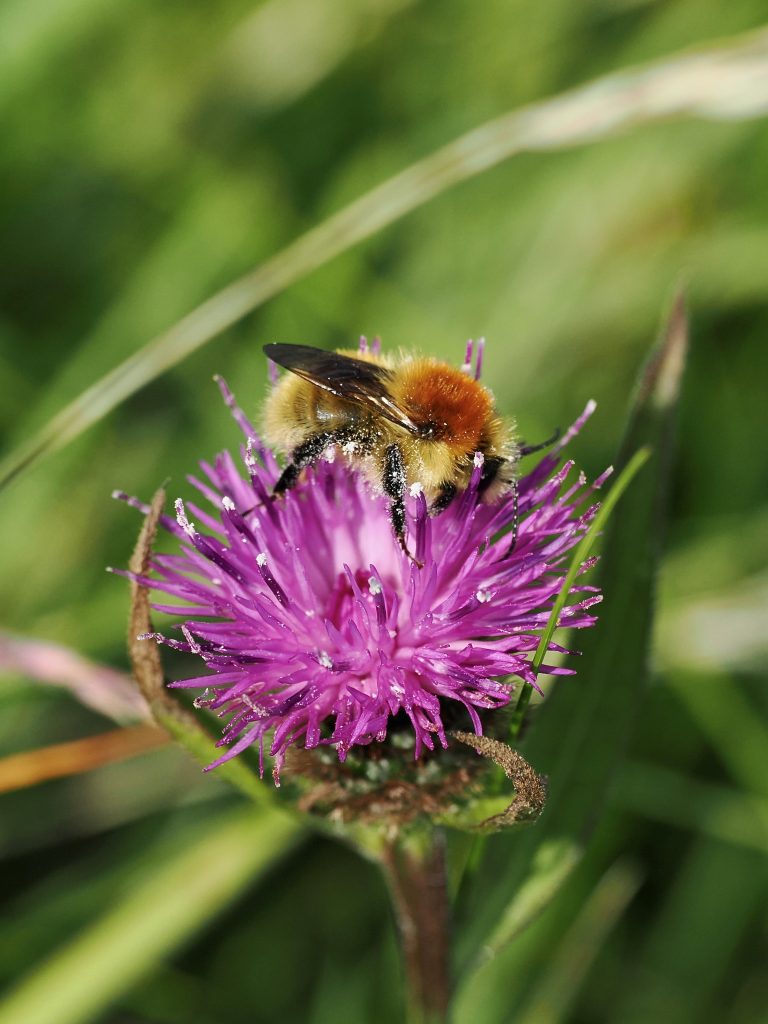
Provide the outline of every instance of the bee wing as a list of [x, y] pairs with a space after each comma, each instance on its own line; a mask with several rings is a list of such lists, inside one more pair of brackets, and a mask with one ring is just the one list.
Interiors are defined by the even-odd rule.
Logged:
[[359, 405], [399, 426], [414, 435], [419, 436], [419, 428], [391, 397], [388, 387], [392, 374], [386, 366], [308, 346], [276, 343], [263, 346], [263, 350], [269, 359], [320, 388], [341, 398]]

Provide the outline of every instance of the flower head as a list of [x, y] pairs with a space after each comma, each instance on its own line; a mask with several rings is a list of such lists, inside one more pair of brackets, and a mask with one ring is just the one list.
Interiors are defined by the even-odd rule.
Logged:
[[[423, 493], [412, 487], [408, 509], [410, 544], [421, 567], [405, 555], [392, 531], [386, 501], [342, 458], [321, 460], [284, 498], [273, 499], [270, 492], [281, 472], [271, 452], [264, 448], [223, 381], [221, 391], [245, 437], [238, 460], [225, 450], [212, 464], [201, 462], [204, 478], [189, 478], [210, 507], [176, 501], [176, 518], [164, 517], [162, 524], [180, 540], [179, 553], [154, 555], [151, 574], [140, 581], [171, 600], [155, 600], [156, 610], [184, 618], [180, 638], [151, 634], [161, 644], [199, 656], [205, 673], [169, 685], [203, 690], [195, 705], [217, 711], [226, 722], [215, 767], [255, 743], [274, 757], [277, 774], [289, 748], [332, 745], [343, 762], [351, 748], [384, 741], [394, 731], [401, 746], [412, 744], [415, 757], [448, 743], [447, 729], [468, 726], [481, 735], [488, 713], [509, 704], [518, 680], [537, 685], [530, 661], [568, 567], [568, 554], [584, 533], [597, 507], [583, 508], [592, 491], [582, 476], [572, 484], [572, 461], [558, 467], [562, 450], [593, 410], [592, 403], [556, 447], [519, 481], [517, 491], [490, 505], [478, 500], [483, 458], [478, 453], [470, 486], [438, 517], [430, 518]], [[577, 628], [594, 624], [589, 608], [601, 598], [594, 588], [582, 585], [561, 616], [560, 625]], [[569, 668], [544, 665], [542, 672], [569, 674]], [[508, 534], [517, 520], [517, 539], [512, 550]]]

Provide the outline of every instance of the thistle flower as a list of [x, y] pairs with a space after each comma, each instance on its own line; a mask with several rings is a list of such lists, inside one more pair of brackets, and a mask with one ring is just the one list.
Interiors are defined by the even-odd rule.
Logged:
[[[480, 736], [491, 712], [509, 704], [521, 680], [539, 689], [530, 662], [568, 567], [567, 555], [588, 528], [598, 506], [583, 506], [607, 474], [588, 487], [583, 476], [572, 482], [573, 462], [558, 467], [562, 450], [595, 408], [592, 402], [553, 450], [519, 480], [517, 500], [511, 493], [494, 505], [478, 501], [483, 456], [478, 453], [470, 486], [438, 517], [429, 517], [423, 493], [412, 493], [408, 506], [410, 543], [422, 568], [406, 558], [389, 523], [387, 502], [341, 459], [323, 459], [285, 498], [273, 500], [270, 492], [281, 471], [272, 453], [264, 448], [223, 380], [219, 389], [245, 437], [239, 461], [227, 451], [201, 466], [205, 479], [188, 478], [212, 508], [176, 501], [176, 518], [163, 517], [162, 525], [180, 540], [179, 553], [154, 555], [151, 573], [138, 581], [172, 601], [155, 600], [155, 610], [184, 618], [180, 639], [153, 632], [145, 638], [200, 657], [206, 672], [168, 685], [203, 690], [194, 704], [216, 711], [227, 721], [220, 741], [224, 753], [208, 767], [213, 769], [255, 743], [274, 758], [276, 781], [288, 748], [331, 745], [343, 762], [352, 747], [384, 742], [394, 731], [401, 746], [411, 736], [414, 757], [448, 744], [448, 727], [469, 725]], [[558, 624], [580, 629], [596, 622], [589, 608], [601, 599], [594, 587], [579, 585]], [[543, 664], [542, 673], [571, 674], [571, 668]], [[517, 519], [517, 540], [511, 551], [508, 533]], [[139, 502], [120, 492], [116, 496], [145, 511]], [[550, 651], [565, 650], [551, 642]]]

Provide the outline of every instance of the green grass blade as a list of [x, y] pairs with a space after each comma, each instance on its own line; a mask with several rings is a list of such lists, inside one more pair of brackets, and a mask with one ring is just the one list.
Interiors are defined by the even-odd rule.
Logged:
[[300, 835], [300, 828], [287, 816], [277, 811], [256, 812], [250, 807], [214, 824], [212, 830], [191, 847], [186, 843], [180, 851], [141, 878], [125, 899], [19, 984], [0, 1006], [0, 1024], [75, 1024], [92, 1019], [205, 925], [234, 898], [287, 852]]
[[691, 843], [680, 857], [660, 907], [634, 951], [632, 982], [617, 987], [610, 1005], [610, 1019], [627, 1024], [646, 1024], [651, 1021], [697, 1024], [730, 1021], [752, 1024], [765, 1021], [765, 959], [762, 955], [762, 984], [736, 1015], [731, 1013], [735, 1001], [731, 984], [733, 964], [743, 958], [764, 928], [766, 891], [765, 855], [701, 836]]
[[[637, 473], [652, 455], [650, 449], [646, 446], [634, 454], [614, 484], [582, 540], [576, 548], [568, 571], [560, 591], [557, 597], [531, 663], [533, 670], [538, 674], [556, 628], [561, 613], [578, 576], [582, 565], [588, 557], [597, 538], [603, 529], [619, 500]], [[513, 741], [518, 737], [533, 690], [532, 685], [525, 683], [512, 717], [511, 726], [511, 737]]]
[[762, 795], [711, 782], [707, 782], [671, 769], [646, 762], [633, 761], [622, 768], [620, 785], [615, 802], [622, 810], [679, 828], [686, 828], [717, 840], [757, 851], [764, 856], [768, 856], [768, 800]]
[[[639, 448], [649, 447], [654, 451], [647, 470], [637, 478], [629, 500], [609, 522], [603, 542], [600, 582], [606, 596], [599, 625], [584, 641], [585, 651], [578, 677], [558, 685], [520, 749], [536, 769], [550, 776], [550, 797], [538, 824], [526, 832], [498, 836], [488, 842], [467, 902], [473, 912], [469, 926], [458, 929], [463, 943], [460, 953], [465, 970], [474, 960], [475, 970], [468, 973], [459, 994], [460, 1003], [468, 1008], [483, 990], [485, 972], [475, 959], [475, 950], [483, 949], [485, 961], [499, 953], [512, 936], [499, 909], [512, 900], [529, 877], [537, 850], [545, 843], [570, 840], [582, 848], [604, 807], [636, 713], [646, 675], [653, 611], [655, 575], [659, 558], [674, 435], [675, 412], [687, 345], [687, 321], [681, 297], [676, 300], [664, 333], [642, 377], [617, 463], [620, 468], [628, 465]], [[487, 981], [503, 979], [504, 972], [492, 971]]]
[[641, 873], [638, 867], [627, 861], [618, 861], [608, 869], [584, 902], [577, 917], [555, 949], [551, 950], [548, 970], [528, 998], [523, 1009], [517, 1018], [517, 1024], [560, 1024], [571, 1019], [570, 1012], [584, 980], [610, 933], [626, 910], [641, 883]]
[[549, 903], [581, 860], [583, 850], [581, 844], [569, 839], [556, 839], [540, 844], [532, 861], [529, 873], [504, 909], [502, 918], [498, 923], [499, 933], [505, 935], [505, 941], [510, 941], [528, 927]]
[[384, 182], [303, 235], [253, 271], [228, 285], [106, 374], [49, 421], [38, 434], [9, 454], [0, 466], [0, 487], [4, 485], [43, 456], [66, 445], [132, 394], [274, 296], [344, 252], [460, 182], [468, 179], [519, 153], [566, 148], [603, 139], [634, 126], [683, 115], [714, 119], [742, 119], [762, 116], [768, 107], [768, 32], [763, 30], [730, 40], [729, 44], [660, 60], [641, 67], [611, 74], [561, 95], [514, 111], [479, 126]]

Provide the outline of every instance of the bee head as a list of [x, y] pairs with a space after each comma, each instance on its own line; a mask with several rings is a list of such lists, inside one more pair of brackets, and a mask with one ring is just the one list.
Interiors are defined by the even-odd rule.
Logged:
[[443, 430], [442, 432], [440, 426], [436, 421], [431, 420], [418, 425], [418, 433], [420, 439], [429, 440], [434, 440], [439, 438], [447, 424], [443, 424]]

